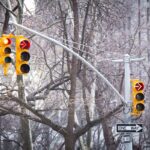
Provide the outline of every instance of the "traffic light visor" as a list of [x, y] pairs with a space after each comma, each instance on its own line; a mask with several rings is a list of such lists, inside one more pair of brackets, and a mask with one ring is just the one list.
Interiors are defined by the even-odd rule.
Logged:
[[21, 60], [24, 61], [28, 61], [30, 58], [30, 54], [27, 52], [22, 52], [21, 55]]
[[4, 51], [5, 54], [10, 54], [11, 53], [11, 49], [8, 47], [6, 47]]
[[136, 95], [136, 99], [139, 100], [143, 100], [144, 98], [144, 94], [142, 93], [137, 93]]
[[141, 103], [139, 103], [136, 105], [136, 109], [139, 111], [143, 111], [145, 108], [145, 106]]
[[28, 64], [22, 64], [20, 68], [20, 69], [22, 73], [28, 73], [30, 70], [30, 68]]
[[10, 57], [8, 56], [9, 57], [5, 57], [5, 63], [11, 63], [11, 61], [12, 61]]

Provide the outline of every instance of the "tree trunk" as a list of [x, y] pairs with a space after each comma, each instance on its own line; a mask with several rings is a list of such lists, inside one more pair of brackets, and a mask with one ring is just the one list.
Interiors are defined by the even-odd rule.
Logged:
[[67, 134], [69, 135], [65, 137], [65, 150], [74, 150], [75, 148], [75, 139], [73, 134]]
[[107, 149], [108, 150], [116, 150], [116, 145], [114, 141], [114, 138], [112, 134], [112, 128], [107, 125], [109, 125], [108, 121], [104, 120], [102, 123], [103, 133], [105, 141], [105, 142]]
[[139, 46], [140, 48], [141, 44], [141, 28], [140, 30], [141, 22], [141, 0], [138, 0], [138, 26], [139, 30], [138, 34]]
[[12, 142], [8, 141], [10, 140], [5, 139], [4, 141], [3, 139], [3, 150], [12, 150], [13, 148]]
[[[74, 117], [75, 113], [75, 101], [76, 85], [77, 69], [77, 60], [74, 55], [72, 58], [72, 62], [71, 66], [72, 64], [71, 73], [71, 84], [70, 95], [68, 105], [68, 118], [67, 131], [68, 133], [66, 137], [65, 135], [65, 146], [66, 150], [74, 150], [75, 146], [75, 144], [74, 129], [73, 131], [75, 119]], [[72, 0], [72, 5], [74, 20], [74, 42], [75, 42], [73, 47], [75, 48], [74, 50], [75, 52], [75, 49], [78, 49], [79, 35], [79, 24], [78, 11], [78, 7], [77, 0]]]
[[150, 42], [150, 32], [149, 25], [149, 21], [150, 17], [149, 19], [150, 15], [150, 0], [147, 0], [147, 16], [146, 14], [147, 18], [146, 16], [147, 20], [147, 51], [148, 57], [148, 61], [150, 61], [150, 50], [149, 46]]
[[[86, 75], [87, 77], [86, 73], [86, 69], [87, 69], [86, 65], [83, 65], [83, 82], [82, 80], [83, 84], [83, 88], [82, 86], [83, 93], [84, 107], [86, 114], [86, 120], [88, 124], [90, 121], [90, 104], [88, 107], [88, 103], [86, 93], [86, 88], [87, 80]], [[86, 150], [90, 150], [91, 140], [91, 129], [87, 132], [86, 145]]]
[[[139, 44], [139, 46], [140, 52], [139, 50], [138, 56], [141, 57], [141, 0], [138, 0], [138, 26], [139, 30], [138, 34], [138, 38], [139, 42], [138, 40]], [[141, 79], [141, 69], [142, 68], [138, 67], [139, 76]], [[140, 67], [140, 63], [139, 61], [139, 65]]]
[[[110, 117], [108, 121], [107, 119], [102, 121], [103, 136], [104, 136], [105, 143], [107, 150], [116, 150], [117, 146], [115, 142], [115, 140], [113, 136], [112, 129], [112, 127], [110, 127], [110, 121], [111, 123], [110, 119]], [[98, 111], [100, 116], [104, 115], [103, 114], [103, 105], [102, 107], [103, 103], [101, 99], [100, 101], [101, 96], [100, 98], [98, 93], [96, 93], [97, 107], [99, 108]]]

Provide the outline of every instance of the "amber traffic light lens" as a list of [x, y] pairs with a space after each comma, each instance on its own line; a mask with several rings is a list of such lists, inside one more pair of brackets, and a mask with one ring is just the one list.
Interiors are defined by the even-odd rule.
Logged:
[[11, 63], [11, 58], [9, 57], [5, 57], [5, 63]]
[[139, 111], [143, 111], [145, 108], [145, 106], [141, 103], [140, 103], [136, 105], [136, 109]]
[[11, 52], [11, 50], [8, 46], [6, 49], [5, 47], [4, 53], [6, 54], [10, 54]]
[[30, 58], [30, 54], [27, 52], [22, 52], [21, 55], [21, 60], [26, 61], [28, 61]]
[[30, 68], [28, 64], [22, 64], [20, 68], [20, 69], [22, 73], [28, 73], [30, 70]]
[[144, 94], [143, 93], [140, 93], [136, 94], [136, 99], [139, 100], [143, 100], [144, 98]]

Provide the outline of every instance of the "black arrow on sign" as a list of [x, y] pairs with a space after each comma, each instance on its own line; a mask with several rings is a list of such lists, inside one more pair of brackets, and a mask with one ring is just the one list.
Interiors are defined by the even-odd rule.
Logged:
[[142, 132], [143, 130], [143, 125], [141, 124], [117, 124], [117, 132]]

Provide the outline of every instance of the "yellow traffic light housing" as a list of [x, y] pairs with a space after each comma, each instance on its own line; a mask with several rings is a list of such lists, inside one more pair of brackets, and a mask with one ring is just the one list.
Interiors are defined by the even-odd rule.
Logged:
[[10, 64], [12, 60], [10, 56], [11, 52], [11, 39], [6, 35], [7, 36], [3, 35], [2, 36], [0, 39], [0, 63], [2, 66], [4, 71], [4, 75], [7, 75], [8, 69]]
[[19, 75], [25, 74], [29, 72], [30, 70], [30, 66], [29, 68], [28, 62], [30, 58], [29, 50], [30, 46], [30, 41], [28, 39], [21, 35], [17, 35], [16, 38], [16, 74]]
[[137, 79], [133, 79], [132, 81], [131, 79], [131, 83], [132, 87], [131, 86], [132, 92], [132, 108], [131, 115], [136, 116], [140, 116], [144, 110], [145, 109], [144, 102], [144, 90], [143, 92], [144, 88], [144, 83], [141, 81]]

